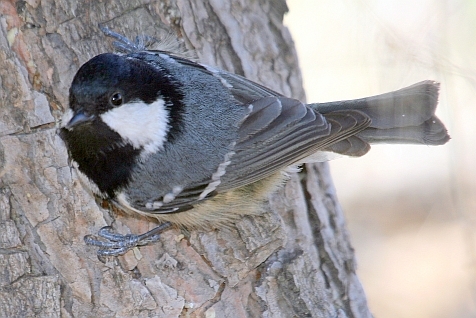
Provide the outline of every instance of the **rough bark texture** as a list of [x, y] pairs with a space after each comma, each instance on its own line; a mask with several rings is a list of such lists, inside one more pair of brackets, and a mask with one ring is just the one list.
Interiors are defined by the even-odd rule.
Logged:
[[57, 123], [67, 104], [69, 85], [79, 66], [94, 55], [111, 50], [110, 43], [98, 29], [98, 23], [104, 23], [112, 29], [131, 37], [142, 34], [160, 37], [168, 32], [180, 40], [182, 46], [195, 51], [200, 61], [241, 74], [292, 97], [304, 99], [296, 55], [289, 32], [281, 22], [286, 9], [285, 0], [204, 1], [200, 0], [126, 1], [27, 0], [29, 1], [0, 1], [0, 273], [0, 317], [346, 317], [370, 317], [365, 297], [355, 273], [354, 259], [345, 224], [326, 165], [307, 166], [300, 175], [294, 175], [285, 187], [272, 197], [266, 213], [256, 217], [244, 217], [236, 226], [209, 232], [171, 230], [164, 234], [161, 243], [141, 248], [103, 264], [96, 257], [96, 250], [84, 244], [83, 237], [110, 223], [121, 232], [143, 232], [157, 225], [150, 220], [130, 217], [104, 209], [81, 186], [74, 171], [69, 167], [65, 147], [56, 133]]

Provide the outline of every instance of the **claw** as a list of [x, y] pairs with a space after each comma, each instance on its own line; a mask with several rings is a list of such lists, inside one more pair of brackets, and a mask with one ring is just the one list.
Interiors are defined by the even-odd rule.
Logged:
[[137, 246], [142, 246], [157, 242], [160, 238], [160, 234], [171, 226], [170, 222], [166, 222], [145, 233], [139, 235], [131, 234], [123, 235], [112, 232], [112, 227], [108, 226], [101, 228], [98, 233], [98, 236], [90, 235], [86, 235], [84, 238], [85, 243], [88, 245], [96, 246], [100, 248], [97, 253], [98, 257], [113, 256], [117, 256], [125, 254], [128, 251]]
[[155, 38], [148, 36], [137, 36], [134, 43], [126, 37], [109, 29], [109, 28], [105, 26], [100, 24], [99, 27], [102, 32], [107, 36], [114, 38], [116, 41], [113, 42], [113, 46], [119, 51], [127, 54], [141, 51], [146, 50], [147, 46], [157, 41]]

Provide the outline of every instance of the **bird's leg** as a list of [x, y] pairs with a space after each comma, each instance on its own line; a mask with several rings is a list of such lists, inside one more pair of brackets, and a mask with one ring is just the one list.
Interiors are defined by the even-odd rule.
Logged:
[[139, 235], [131, 234], [123, 235], [112, 232], [112, 227], [108, 226], [101, 228], [98, 233], [98, 236], [90, 235], [85, 236], [84, 240], [87, 245], [96, 246], [100, 248], [97, 253], [98, 257], [111, 256], [117, 256], [122, 255], [134, 247], [139, 246], [147, 245], [158, 241], [162, 232], [171, 227], [171, 223], [166, 222], [145, 233]]

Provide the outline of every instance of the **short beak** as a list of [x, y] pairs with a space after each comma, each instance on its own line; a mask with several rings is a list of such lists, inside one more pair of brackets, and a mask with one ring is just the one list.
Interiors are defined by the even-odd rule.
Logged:
[[65, 127], [66, 129], [70, 130], [75, 127], [83, 123], [92, 121], [95, 117], [94, 115], [87, 115], [84, 113], [80, 111], [74, 115]]

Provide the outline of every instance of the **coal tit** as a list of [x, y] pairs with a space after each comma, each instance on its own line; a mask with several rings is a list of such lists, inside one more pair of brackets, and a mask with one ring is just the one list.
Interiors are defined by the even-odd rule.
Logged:
[[431, 81], [424, 81], [396, 91], [363, 99], [306, 105], [238, 75], [201, 64], [163, 50], [147, 50], [139, 41], [135, 43], [105, 28], [106, 34], [117, 39], [116, 45], [123, 53], [105, 53], [94, 57], [80, 68], [74, 78], [70, 88], [69, 107], [64, 116], [60, 134], [66, 145], [72, 162], [84, 182], [94, 194], [110, 201], [124, 211], [154, 217], [164, 224], [143, 235], [118, 235], [105, 228], [99, 232], [100, 239], [87, 235], [86, 242], [100, 247], [99, 255], [120, 255], [135, 246], [157, 240], [160, 233], [171, 224], [192, 228], [200, 228], [231, 222], [241, 216], [259, 211], [259, 204], [286, 179], [286, 174], [289, 169], [303, 163], [329, 160], [336, 155], [362, 156], [370, 149], [370, 143], [410, 143], [432, 145], [441, 145], [450, 140], [445, 127], [435, 115], [439, 85]]

